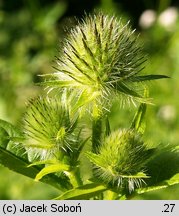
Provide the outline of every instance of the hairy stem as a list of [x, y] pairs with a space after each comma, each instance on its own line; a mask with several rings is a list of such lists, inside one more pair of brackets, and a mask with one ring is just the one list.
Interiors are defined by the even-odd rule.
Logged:
[[79, 168], [75, 168], [77, 169], [71, 171], [67, 173], [66, 173], [70, 180], [70, 181], [74, 188], [81, 186], [83, 183], [80, 176], [80, 172]]

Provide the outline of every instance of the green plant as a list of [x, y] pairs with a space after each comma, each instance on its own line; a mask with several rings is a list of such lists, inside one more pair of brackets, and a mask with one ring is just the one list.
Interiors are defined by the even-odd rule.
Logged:
[[[178, 147], [170, 145], [165, 146], [159, 145], [151, 145], [144, 141], [146, 107], [151, 103], [148, 93], [147, 81], [168, 77], [163, 75], [146, 75], [142, 74], [145, 57], [142, 53], [142, 49], [134, 32], [130, 28], [128, 22], [125, 26], [117, 18], [101, 14], [86, 17], [77, 27], [73, 28], [64, 42], [61, 54], [57, 60], [56, 73], [44, 75], [44, 81], [39, 84], [45, 87], [49, 92], [30, 101], [23, 119], [21, 130], [2, 120], [0, 122], [0, 163], [12, 170], [19, 173], [54, 186], [60, 191], [60, 195], [55, 199], [129, 199], [133, 196], [149, 191], [167, 187], [171, 185], [179, 183], [179, 158]], [[137, 105], [138, 109], [129, 128], [121, 128], [115, 131], [111, 131], [109, 118], [110, 108], [115, 98], [125, 107], [126, 103]], [[80, 168], [84, 162], [85, 170]], [[91, 126], [83, 122], [90, 121]], [[89, 170], [89, 175], [84, 171]]]

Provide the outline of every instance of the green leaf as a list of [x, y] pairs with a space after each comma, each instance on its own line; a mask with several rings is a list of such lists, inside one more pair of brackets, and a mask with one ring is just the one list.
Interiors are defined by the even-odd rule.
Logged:
[[9, 151], [1, 147], [0, 148], [0, 162], [3, 166], [7, 167], [11, 170], [16, 172], [22, 174], [31, 178], [34, 178], [37, 172], [38, 172], [36, 168], [32, 167], [31, 168], [27, 168], [28, 164], [29, 166], [28, 162], [12, 153]]
[[60, 163], [62, 164], [56, 164], [50, 165], [44, 168], [36, 175], [35, 180], [36, 181], [38, 181], [43, 177], [48, 174], [53, 173], [65, 171], [68, 171], [70, 167], [68, 165], [64, 164]]
[[104, 163], [103, 162], [99, 156], [99, 155], [92, 152], [86, 152], [85, 154], [90, 161], [97, 166], [102, 167], [104, 167]]
[[76, 110], [83, 106], [84, 105], [89, 103], [95, 99], [99, 94], [98, 92], [94, 92], [90, 94], [89, 93], [87, 90], [83, 90], [78, 98], [78, 99], [74, 107], [72, 108], [75, 110]]
[[175, 184], [179, 184], [179, 173], [176, 174], [171, 178], [170, 179], [165, 181], [169, 186], [170, 184], [170, 186]]
[[90, 183], [68, 191], [59, 196], [60, 197], [54, 198], [57, 200], [87, 200], [98, 195], [102, 192], [106, 191], [107, 189], [106, 187], [100, 184], [94, 183]]
[[[34, 179], [37, 174], [39, 173], [40, 169], [38, 166], [28, 167], [30, 163], [22, 158], [21, 158], [9, 151], [1, 147], [0, 148], [0, 163], [4, 166], [8, 168], [13, 171], [31, 178]], [[71, 188], [71, 186], [69, 182], [67, 181], [63, 181], [65, 180], [61, 178], [51, 174], [51, 175], [46, 176], [41, 179], [42, 182], [49, 184], [62, 191], [64, 191], [67, 189]]]
[[141, 104], [140, 105], [136, 114], [135, 115], [130, 128], [133, 129], [134, 129], [138, 132], [142, 134], [143, 134], [145, 130], [145, 126], [146, 126], [144, 121], [144, 117], [146, 112], [147, 105], [143, 103]]
[[167, 185], [156, 185], [158, 186], [153, 186], [142, 188], [137, 189], [136, 188], [135, 193], [140, 194], [142, 194], [148, 192], [154, 191], [168, 187]]
[[100, 117], [98, 118], [94, 118], [92, 124], [92, 150], [94, 153], [98, 153], [99, 152], [99, 148], [101, 144], [102, 130], [102, 118]]
[[73, 158], [74, 162], [73, 161], [74, 164], [77, 163], [79, 158], [86, 143], [90, 138], [89, 136], [88, 138], [87, 138], [80, 143], [79, 142], [79, 146], [75, 151], [77, 152], [74, 152], [74, 160]]
[[0, 146], [4, 147], [5, 148], [6, 148], [9, 141], [9, 136], [7, 132], [4, 128], [0, 127]]
[[166, 145], [162, 144], [157, 148], [156, 148], [154, 156], [146, 163], [146, 166], [147, 174], [152, 177], [146, 181], [146, 182], [148, 186], [159, 185], [163, 182], [167, 181], [177, 174], [178, 172], [179, 174], [179, 152], [175, 151], [174, 152], [175, 146], [171, 145], [164, 146]]
[[8, 132], [9, 137], [17, 137], [22, 138], [23, 136], [20, 130], [10, 123], [1, 119], [0, 120], [0, 127], [4, 128], [5, 131], [6, 129], [7, 134]]
[[6, 146], [2, 146], [7, 150], [8, 150], [18, 156], [22, 157], [26, 159], [27, 157], [26, 151], [22, 144], [18, 144], [24, 140], [24, 138], [22, 132], [17, 128], [10, 123], [0, 119], [0, 127], [5, 130], [8, 135], [9, 142], [8, 142]]
[[121, 92], [125, 94], [130, 96], [140, 98], [144, 98], [136, 92], [125, 85], [124, 83], [120, 82], [117, 86], [116, 84], [116, 89]]
[[65, 81], [61, 80], [52, 80], [50, 81], [46, 81], [39, 83], [38, 84], [38, 85], [43, 86], [59, 87], [67, 87], [71, 86], [72, 82], [73, 81], [69, 81], [63, 80]]
[[108, 117], [106, 117], [106, 121], [105, 122], [106, 128], [105, 135], [108, 136], [109, 136], [111, 132], [110, 125]]
[[155, 191], [161, 189], [166, 188], [172, 185], [179, 184], [179, 173], [176, 174], [170, 178], [170, 179], [163, 182], [158, 185], [151, 186], [138, 189], [134, 192], [138, 193], [136, 194], [140, 194], [152, 191]]
[[56, 164], [58, 161], [55, 159], [51, 159], [53, 160], [45, 160], [39, 161], [32, 163], [29, 165], [27, 166], [29, 167], [38, 165], [51, 164]]
[[167, 78], [171, 78], [165, 75], [146, 75], [144, 76], [136, 76], [132, 78], [132, 82], [137, 82], [148, 81], [160, 79]]
[[179, 184], [179, 152], [175, 151], [175, 146], [171, 145], [167, 145], [161, 144], [155, 149], [155, 153], [153, 157], [146, 164], [146, 166], [147, 174], [152, 177], [145, 181], [147, 185], [148, 186], [138, 189], [136, 189], [134, 193], [140, 194], [145, 193], [151, 191], [162, 189], [175, 184]]

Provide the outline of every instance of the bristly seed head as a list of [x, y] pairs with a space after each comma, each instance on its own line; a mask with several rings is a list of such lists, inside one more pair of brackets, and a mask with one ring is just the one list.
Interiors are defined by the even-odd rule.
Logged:
[[146, 86], [135, 84], [139, 81], [137, 77], [143, 68], [143, 64], [145, 59], [141, 52], [141, 48], [137, 42], [137, 38], [132, 30], [130, 29], [129, 24], [123, 25], [121, 21], [116, 18], [104, 15], [100, 13], [100, 14], [88, 17], [73, 29], [71, 31], [64, 43], [62, 48], [63, 52], [61, 56], [57, 60], [56, 73], [50, 75], [51, 80], [47, 80], [46, 84], [50, 89], [59, 88], [66, 88], [76, 92], [75, 94], [79, 97], [84, 93], [87, 97], [86, 103], [91, 103], [96, 104], [101, 107], [106, 108], [114, 95], [123, 95], [128, 99], [134, 101], [136, 100], [146, 102], [147, 98], [143, 98], [143, 91]]
[[55, 158], [58, 159], [59, 154], [62, 153], [62, 154], [68, 151], [73, 151], [74, 148], [76, 148], [76, 144], [77, 142], [75, 134], [77, 118], [71, 119], [69, 115], [68, 108], [63, 106], [59, 99], [45, 98], [38, 97], [37, 99], [31, 100], [27, 109], [26, 113], [24, 117], [24, 131], [26, 139], [25, 144], [29, 158], [30, 161], [37, 160], [35, 159], [42, 160]]
[[142, 141], [140, 136], [136, 132], [132, 130], [119, 130], [112, 133], [107, 137], [105, 139], [99, 150], [99, 154], [95, 154], [91, 152], [88, 152], [87, 155], [91, 162], [95, 165], [94, 170], [94, 175], [103, 182], [112, 186], [120, 189], [128, 187], [129, 192], [133, 191], [135, 187], [140, 187], [142, 183], [144, 183], [145, 178], [149, 178], [145, 173], [146, 169], [145, 165], [150, 157], [151, 155], [151, 150], [147, 148], [146, 144]]

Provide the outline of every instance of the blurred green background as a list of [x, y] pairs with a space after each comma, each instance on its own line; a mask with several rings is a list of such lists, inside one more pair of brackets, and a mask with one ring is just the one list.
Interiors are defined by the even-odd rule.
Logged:
[[[0, 0], [0, 118], [12, 123], [18, 126], [25, 109], [27, 100], [32, 97], [38, 94], [42, 90], [34, 84], [40, 81], [39, 74], [49, 73], [53, 72], [54, 56], [58, 54], [59, 45], [68, 30], [76, 24], [76, 18], [82, 18], [84, 14], [99, 10], [122, 17], [126, 20], [130, 20], [132, 26], [140, 35], [140, 39], [144, 45], [144, 50], [148, 57], [148, 61], [144, 70], [148, 73], [169, 75], [171, 79], [157, 81], [148, 83], [150, 88], [150, 95], [153, 99], [154, 104], [148, 108], [146, 122], [147, 120], [147, 127], [145, 136], [146, 142], [158, 144], [163, 143], [179, 144], [179, 102], [178, 98], [179, 86], [179, 14], [177, 1], [163, 0], [88, 0]], [[58, 195], [58, 191], [47, 185], [35, 182], [32, 180], [12, 172], [5, 168], [0, 166], [0, 199], [51, 199]], [[120, 109], [120, 104], [116, 101], [113, 107], [110, 117], [113, 129], [129, 126], [135, 112], [135, 108], [128, 107], [125, 109]], [[135, 197], [135, 199], [179, 199], [179, 186], [174, 186], [167, 189], [148, 193], [141, 196]]]

